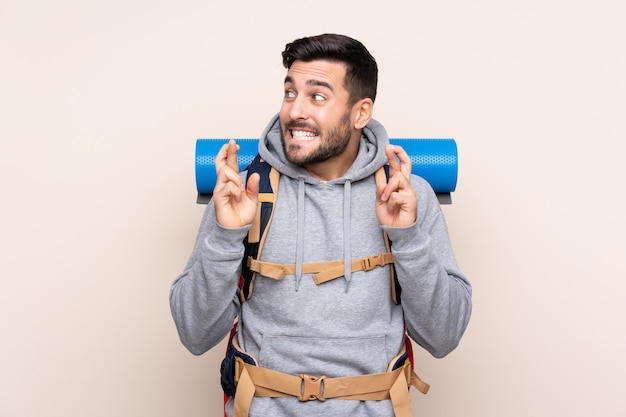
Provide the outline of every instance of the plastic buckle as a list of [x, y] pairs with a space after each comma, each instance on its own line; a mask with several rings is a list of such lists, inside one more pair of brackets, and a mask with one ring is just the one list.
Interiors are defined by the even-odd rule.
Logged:
[[327, 399], [323, 396], [323, 381], [328, 376], [324, 375], [320, 377], [315, 377], [305, 374], [301, 374], [298, 376], [302, 379], [301, 395], [297, 400], [302, 401], [318, 400], [322, 402]]
[[362, 266], [364, 271], [369, 271], [384, 265], [383, 261], [383, 257], [381, 253], [377, 255], [368, 257], [363, 259], [362, 262]]

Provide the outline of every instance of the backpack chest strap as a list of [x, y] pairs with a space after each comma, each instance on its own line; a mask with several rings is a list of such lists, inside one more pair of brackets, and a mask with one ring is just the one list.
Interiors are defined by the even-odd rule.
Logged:
[[[302, 273], [311, 274], [314, 281], [317, 285], [340, 277], [344, 275], [344, 265], [343, 261], [331, 261], [308, 263], [302, 265]], [[260, 261], [249, 257], [247, 262], [249, 269], [269, 278], [279, 280], [283, 279], [285, 275], [291, 275], [295, 274], [296, 268], [296, 264], [278, 264]], [[362, 258], [351, 260], [351, 272], [363, 271], [367, 271], [393, 263], [394, 259], [390, 252]]]

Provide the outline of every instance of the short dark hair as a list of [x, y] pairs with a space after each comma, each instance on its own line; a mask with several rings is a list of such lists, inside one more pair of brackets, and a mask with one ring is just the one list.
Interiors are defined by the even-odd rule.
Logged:
[[315, 36], [301, 38], [287, 44], [282, 54], [284, 68], [289, 69], [296, 60], [307, 62], [318, 60], [327, 60], [340, 62], [346, 65], [345, 87], [350, 95], [350, 105], [363, 98], [369, 98], [375, 102], [377, 90], [378, 71], [377, 64], [374, 58], [361, 42], [344, 35], [334, 34], [323, 34]]

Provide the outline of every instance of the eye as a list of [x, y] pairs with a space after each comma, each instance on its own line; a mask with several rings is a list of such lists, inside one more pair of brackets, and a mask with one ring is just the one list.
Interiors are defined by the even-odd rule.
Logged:
[[321, 94], [317, 93], [315, 94], [313, 94], [312, 99], [313, 97], [313, 101], [323, 101], [325, 100], [325, 96]]
[[295, 93], [291, 90], [285, 90], [284, 94], [284, 98], [287, 99], [295, 98]]

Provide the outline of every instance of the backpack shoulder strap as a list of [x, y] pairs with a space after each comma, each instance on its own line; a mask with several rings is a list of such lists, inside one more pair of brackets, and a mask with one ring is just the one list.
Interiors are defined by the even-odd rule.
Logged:
[[[392, 301], [396, 304], [400, 304], [401, 298], [401, 287], [399, 283], [393, 262], [392, 264], [389, 264], [391, 284], [391, 293]], [[375, 178], [377, 186], [381, 184], [386, 184], [388, 180], [389, 176], [389, 166], [385, 165], [377, 170], [375, 174]], [[387, 252], [391, 253], [391, 245], [392, 243], [385, 231], [383, 231], [385, 245]]]
[[[251, 297], [256, 273], [250, 267], [251, 260], [259, 259], [269, 226], [271, 222], [278, 189], [279, 177], [279, 172], [257, 155], [248, 168], [247, 178], [254, 173], [260, 174], [259, 192], [257, 213], [247, 237], [244, 240], [245, 249], [242, 264], [240, 280], [240, 290], [239, 297], [242, 302]], [[393, 263], [389, 264], [391, 285], [391, 296], [394, 303], [399, 304], [401, 300], [401, 289]], [[375, 173], [376, 185], [387, 183], [389, 175], [389, 168], [386, 164]], [[386, 232], [383, 232], [387, 252], [391, 253], [391, 242]]]
[[257, 213], [247, 236], [244, 240], [245, 249], [242, 264], [240, 280], [240, 290], [239, 297], [242, 302], [250, 298], [256, 273], [249, 268], [250, 259], [258, 259], [261, 253], [262, 249], [273, 214], [274, 206], [278, 189], [279, 177], [279, 172], [271, 166], [258, 155], [257, 155], [247, 168], [247, 178], [257, 172], [260, 177]]

